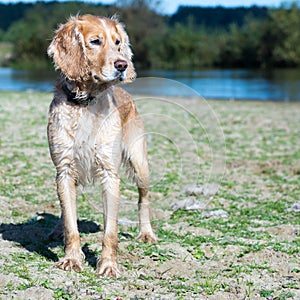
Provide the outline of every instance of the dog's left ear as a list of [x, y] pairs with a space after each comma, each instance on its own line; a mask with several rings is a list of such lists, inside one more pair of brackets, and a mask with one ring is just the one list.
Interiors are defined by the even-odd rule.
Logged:
[[121, 43], [120, 52], [127, 60], [128, 64], [126, 76], [124, 83], [128, 83], [134, 81], [136, 77], [136, 74], [133, 63], [132, 62], [132, 58], [133, 54], [131, 50], [130, 45], [129, 38], [124, 28], [124, 26], [115, 19], [115, 20], [117, 23], [116, 27], [121, 37], [122, 42]]

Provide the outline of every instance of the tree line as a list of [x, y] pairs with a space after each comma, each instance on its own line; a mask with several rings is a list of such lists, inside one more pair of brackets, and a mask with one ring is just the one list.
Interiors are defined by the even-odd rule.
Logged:
[[10, 63], [15, 66], [26, 68], [44, 68], [49, 66], [50, 61], [47, 57], [46, 50], [57, 24], [62, 23], [71, 15], [90, 13], [97, 15], [111, 16], [117, 13], [120, 20], [124, 23], [131, 40], [136, 67], [140, 69], [196, 69], [208, 67], [248, 67], [252, 68], [295, 67], [300, 67], [300, 10], [297, 2], [284, 5], [276, 9], [271, 9], [255, 7], [230, 9], [220, 7], [212, 8], [180, 7], [176, 13], [171, 16], [166, 16], [161, 14], [156, 0], [119, 0], [117, 6], [85, 3], [76, 1], [72, 2], [38, 2], [34, 4], [20, 4], [0, 5], [0, 41], [13, 43], [13, 54]]

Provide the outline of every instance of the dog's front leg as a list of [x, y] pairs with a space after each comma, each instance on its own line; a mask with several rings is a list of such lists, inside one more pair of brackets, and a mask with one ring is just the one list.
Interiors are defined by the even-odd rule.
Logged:
[[68, 174], [58, 174], [56, 179], [57, 183], [57, 190], [62, 212], [64, 231], [65, 253], [64, 258], [57, 263], [58, 267], [65, 270], [73, 270], [78, 272], [82, 271], [81, 262], [84, 257], [84, 255], [80, 247], [80, 240], [77, 223], [76, 195], [76, 188], [74, 178]]
[[98, 261], [97, 271], [99, 275], [104, 276], [111, 276], [118, 277], [120, 274], [117, 264], [118, 233], [118, 214], [120, 195], [120, 181], [119, 177], [116, 173], [112, 172], [108, 172], [103, 180], [102, 187], [103, 187], [102, 198], [103, 196], [104, 218], [104, 235], [102, 245], [102, 252], [100, 257]]

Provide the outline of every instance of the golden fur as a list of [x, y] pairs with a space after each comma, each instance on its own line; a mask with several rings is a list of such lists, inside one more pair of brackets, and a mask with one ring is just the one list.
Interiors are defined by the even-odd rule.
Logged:
[[[55, 90], [54, 98], [50, 106], [48, 128], [48, 139], [51, 156], [57, 171], [57, 191], [61, 206], [64, 232], [65, 248], [65, 257], [56, 265], [65, 270], [82, 271], [81, 263], [84, 256], [80, 247], [80, 240], [77, 225], [76, 194], [76, 185], [85, 184], [99, 178], [102, 186], [102, 192], [104, 212], [104, 233], [101, 256], [98, 261], [97, 271], [99, 275], [110, 276], [119, 276], [119, 271], [117, 265], [118, 226], [117, 222], [120, 193], [119, 189], [120, 181], [118, 171], [122, 161], [127, 162], [129, 172], [136, 181], [139, 192], [139, 212], [140, 232], [138, 238], [145, 242], [155, 242], [156, 238], [150, 223], [149, 202], [148, 198], [149, 174], [146, 144], [142, 120], [139, 116], [132, 98], [129, 94], [119, 87], [114, 87], [119, 81], [130, 82], [135, 78], [134, 67], [131, 60], [132, 56], [128, 37], [123, 27], [115, 18], [111, 19], [89, 15], [71, 17], [67, 23], [59, 27], [48, 49], [49, 56], [53, 57], [56, 69], [60, 70], [62, 74]], [[58, 225], [53, 234], [59, 229]]]

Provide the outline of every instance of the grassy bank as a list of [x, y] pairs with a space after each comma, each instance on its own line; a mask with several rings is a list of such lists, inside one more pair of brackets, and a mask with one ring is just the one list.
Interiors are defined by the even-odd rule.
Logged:
[[10, 59], [12, 58], [13, 46], [11, 43], [5, 42], [0, 42], [0, 66], [7, 66]]
[[[151, 193], [154, 228], [160, 240], [157, 245], [145, 245], [136, 241], [136, 208], [137, 194], [133, 185], [123, 178], [122, 201], [120, 214], [119, 261], [123, 276], [119, 279], [98, 278], [95, 274], [96, 258], [101, 251], [102, 223], [102, 206], [99, 186], [89, 187], [81, 191], [78, 196], [78, 203], [82, 244], [86, 259], [83, 273], [65, 272], [55, 268], [53, 263], [63, 256], [63, 243], [48, 240], [47, 236], [55, 224], [60, 214], [55, 188], [55, 171], [48, 153], [46, 134], [47, 112], [52, 95], [47, 93], [2, 93], [0, 95], [0, 199], [1, 203], [0, 218], [0, 299], [115, 299], [119, 296], [123, 299], [256, 299], [299, 299], [300, 262], [299, 258], [300, 244], [300, 220], [295, 204], [300, 201], [300, 104], [214, 101], [205, 102], [201, 99], [159, 99], [143, 97], [136, 97], [137, 106], [145, 121], [148, 143], [152, 178]], [[189, 184], [204, 186], [207, 182], [219, 188], [217, 194], [192, 196], [183, 194], [184, 187]], [[205, 205], [200, 211], [172, 210], [171, 205], [189, 197]], [[210, 214], [221, 210], [226, 214]]]

